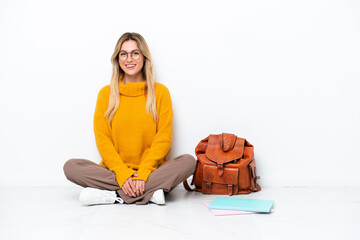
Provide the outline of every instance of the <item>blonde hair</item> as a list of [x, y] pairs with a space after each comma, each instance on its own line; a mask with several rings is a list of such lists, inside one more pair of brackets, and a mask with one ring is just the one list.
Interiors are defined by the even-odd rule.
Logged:
[[136, 41], [137, 44], [144, 57], [144, 65], [142, 69], [142, 73], [143, 77], [146, 81], [147, 98], [146, 105], [146, 111], [151, 114], [152, 117], [156, 122], [158, 118], [156, 107], [155, 90], [155, 79], [154, 75], [152, 62], [149, 48], [144, 38], [138, 33], [125, 32], [119, 39], [115, 47], [114, 53], [111, 58], [111, 62], [113, 66], [112, 75], [110, 85], [110, 90], [109, 103], [108, 108], [105, 115], [109, 120], [110, 125], [113, 118], [118, 108], [120, 102], [119, 83], [119, 78], [124, 76], [124, 72], [121, 68], [119, 64], [119, 54], [122, 45], [125, 41], [132, 40]]

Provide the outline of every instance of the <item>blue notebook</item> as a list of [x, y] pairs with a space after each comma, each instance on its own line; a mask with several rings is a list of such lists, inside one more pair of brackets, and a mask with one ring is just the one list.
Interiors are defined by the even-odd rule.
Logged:
[[208, 207], [210, 209], [236, 210], [246, 211], [263, 212], [270, 212], [272, 207], [273, 207], [274, 201], [274, 200], [251, 199], [238, 198], [222, 197], [218, 197], [212, 201]]

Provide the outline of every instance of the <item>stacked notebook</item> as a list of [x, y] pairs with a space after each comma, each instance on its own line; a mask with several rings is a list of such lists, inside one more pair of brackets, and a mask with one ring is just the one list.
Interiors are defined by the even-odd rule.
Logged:
[[222, 197], [216, 197], [210, 204], [206, 204], [209, 209], [213, 214], [217, 216], [224, 215], [237, 215], [246, 214], [265, 213], [269, 213], [273, 212], [273, 208], [274, 202], [273, 200], [251, 199], [244, 198]]

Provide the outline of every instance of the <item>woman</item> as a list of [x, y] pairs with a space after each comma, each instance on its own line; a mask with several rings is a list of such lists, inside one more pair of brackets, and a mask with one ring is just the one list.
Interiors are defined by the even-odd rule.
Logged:
[[69, 159], [64, 166], [64, 173], [69, 180], [86, 188], [82, 190], [79, 198], [81, 202], [88, 205], [120, 202], [142, 204], [153, 202], [157, 204], [165, 204], [164, 192], [169, 192], [194, 172], [195, 166], [195, 160], [191, 155], [185, 154], [165, 162], [165, 159], [170, 150], [172, 141], [172, 122], [173, 114], [171, 100], [168, 89], [160, 83], [155, 83], [152, 62], [149, 49], [143, 37], [136, 33], [124, 33], [118, 41], [111, 59], [113, 70], [110, 84], [102, 88], [99, 92], [94, 115], [94, 130], [97, 147], [102, 159], [100, 165], [84, 159]]

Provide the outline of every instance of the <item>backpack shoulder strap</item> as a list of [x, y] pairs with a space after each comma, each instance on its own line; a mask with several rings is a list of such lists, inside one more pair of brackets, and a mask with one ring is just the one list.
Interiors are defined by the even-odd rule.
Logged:
[[187, 179], [183, 181], [184, 188], [188, 191], [194, 191], [194, 189], [191, 189], [187, 181]]

